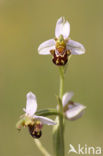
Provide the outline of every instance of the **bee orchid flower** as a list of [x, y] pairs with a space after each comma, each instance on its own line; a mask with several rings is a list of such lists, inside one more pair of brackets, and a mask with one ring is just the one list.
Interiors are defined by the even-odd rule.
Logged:
[[51, 39], [44, 42], [38, 47], [38, 51], [40, 55], [47, 55], [51, 54], [53, 57], [52, 61], [53, 61], [54, 64], [59, 65], [64, 65], [66, 64], [68, 60], [68, 56], [73, 55], [81, 55], [85, 53], [85, 49], [83, 45], [80, 43], [76, 41], [72, 40], [69, 38], [70, 32], [70, 25], [68, 21], [63, 17], [60, 17], [57, 22], [56, 24], [55, 33], [55, 39]]
[[27, 95], [26, 108], [23, 108], [23, 109], [25, 113], [18, 122], [16, 126], [18, 130], [19, 129], [20, 130], [22, 126], [30, 128], [29, 129], [29, 131], [32, 137], [36, 138], [40, 138], [41, 134], [41, 130], [44, 124], [50, 125], [54, 125], [57, 123], [52, 120], [48, 118], [41, 116], [39, 116], [35, 115], [35, 114], [37, 110], [37, 102], [35, 94], [34, 94], [31, 92], [30, 91]]
[[69, 120], [75, 120], [79, 118], [84, 114], [86, 107], [83, 105], [79, 103], [76, 103], [71, 100], [74, 94], [73, 92], [69, 92], [65, 93], [62, 99], [63, 108], [65, 117]]

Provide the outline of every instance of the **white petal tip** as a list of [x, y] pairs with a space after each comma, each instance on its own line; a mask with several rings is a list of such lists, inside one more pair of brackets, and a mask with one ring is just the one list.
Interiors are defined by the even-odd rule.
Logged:
[[51, 40], [48, 40], [40, 44], [40, 46], [38, 48], [38, 53], [41, 55], [50, 55], [50, 50], [54, 50], [55, 48], [55, 40], [53, 39], [49, 39]]
[[31, 93], [33, 92], [28, 92], [26, 96], [27, 97], [26, 106], [26, 110], [25, 108], [26, 115], [31, 116], [33, 116], [37, 109], [37, 103], [35, 94]]
[[71, 54], [74, 55], [80, 55], [85, 54], [85, 50], [84, 46], [80, 43], [76, 41], [70, 39], [69, 41], [68, 39], [67, 45], [67, 49], [70, 50]]
[[56, 125], [57, 123], [53, 121], [51, 121], [53, 122], [49, 124], [48, 122], [48, 125]]
[[74, 106], [70, 105], [70, 107], [65, 113], [66, 117], [68, 120], [72, 120], [72, 121], [80, 118], [81, 116], [82, 118], [83, 113], [84, 115], [85, 110], [87, 107], [78, 103], [75, 103]]
[[31, 99], [34, 98], [32, 99], [36, 98], [35, 94], [30, 91], [31, 92], [28, 92], [26, 96], [28, 96], [26, 97]]
[[66, 21], [65, 17], [63, 16], [61, 16], [57, 21], [58, 24], [65, 23]]
[[55, 30], [55, 34], [56, 38], [59, 38], [60, 35], [63, 35], [64, 39], [68, 38], [68, 37], [70, 33], [70, 26], [69, 22], [64, 18], [66, 17], [60, 17], [57, 21]]
[[23, 107], [23, 111], [26, 112], [26, 109], [24, 108]]
[[35, 116], [35, 118], [37, 118], [39, 120], [44, 124], [51, 125], [56, 125], [57, 123], [51, 119], [47, 118], [48, 117], [39, 116]]
[[62, 99], [63, 107], [65, 107], [65, 106], [71, 99], [74, 95], [75, 94], [71, 91], [72, 92], [68, 92], [64, 94]]

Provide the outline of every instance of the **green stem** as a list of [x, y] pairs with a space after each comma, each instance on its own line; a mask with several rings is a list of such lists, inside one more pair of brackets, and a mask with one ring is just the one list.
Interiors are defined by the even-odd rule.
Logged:
[[34, 139], [34, 141], [37, 146], [44, 156], [51, 156], [43, 146], [39, 140], [38, 139]]
[[60, 85], [59, 96], [58, 100], [59, 108], [59, 113], [61, 113], [62, 115], [59, 115], [58, 119], [59, 117], [59, 129], [58, 127], [59, 131], [59, 135], [61, 144], [60, 145], [61, 147], [59, 148], [63, 149], [59, 151], [63, 154], [59, 155], [60, 156], [64, 156], [64, 129], [63, 118], [63, 110], [62, 99], [63, 95], [64, 83], [64, 67], [61, 67], [59, 68], [60, 72]]
[[60, 85], [59, 96], [62, 101], [63, 92], [64, 86], [64, 67], [59, 67], [60, 75]]
[[63, 94], [64, 82], [64, 67], [59, 67], [60, 77], [60, 84], [59, 93], [59, 97], [57, 97], [58, 103], [58, 110], [59, 116], [56, 117], [56, 120], [57, 124], [58, 125], [54, 126], [53, 131], [53, 137], [54, 137], [53, 139], [54, 143], [54, 147], [56, 155], [57, 156], [64, 156], [64, 131], [63, 116], [63, 111], [62, 98]]

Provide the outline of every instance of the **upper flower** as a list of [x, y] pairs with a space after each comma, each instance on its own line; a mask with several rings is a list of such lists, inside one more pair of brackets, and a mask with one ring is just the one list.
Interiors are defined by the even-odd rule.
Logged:
[[38, 49], [39, 54], [44, 55], [52, 54], [53, 58], [53, 62], [57, 65], [65, 65], [68, 59], [68, 56], [72, 54], [73, 55], [80, 55], [85, 53], [85, 49], [83, 45], [80, 43], [76, 41], [69, 39], [70, 31], [70, 25], [68, 21], [67, 20], [66, 21], [64, 17], [60, 17], [57, 22], [56, 24], [55, 33], [55, 39], [51, 39], [46, 41], [41, 44], [40, 45]]
[[22, 109], [26, 112], [25, 113], [18, 122], [16, 126], [18, 130], [19, 129], [20, 131], [22, 125], [23, 126], [28, 126], [30, 133], [33, 137], [38, 138], [41, 136], [41, 132], [42, 126], [45, 124], [50, 125], [54, 125], [57, 123], [52, 120], [48, 118], [42, 116], [38, 116], [35, 114], [37, 110], [37, 102], [35, 94], [34, 94], [31, 92], [30, 91], [27, 95], [26, 108], [24, 108]]
[[75, 120], [79, 118], [84, 114], [86, 107], [83, 105], [79, 103], [74, 103], [76, 102], [71, 101], [72, 97], [74, 94], [73, 92], [69, 92], [65, 93], [62, 99], [62, 101], [65, 117], [69, 120]]

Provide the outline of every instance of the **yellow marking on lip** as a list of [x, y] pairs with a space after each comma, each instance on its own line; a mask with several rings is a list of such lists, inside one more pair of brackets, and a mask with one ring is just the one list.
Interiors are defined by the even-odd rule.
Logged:
[[67, 55], [70, 55], [71, 53], [69, 49], [67, 52]]
[[65, 58], [64, 57], [65, 54], [62, 54], [61, 57], [61, 58]]
[[50, 50], [51, 55], [53, 55], [54, 57], [55, 50]]
[[63, 53], [64, 50], [65, 52], [66, 47], [66, 43], [63, 41], [59, 42], [61, 41], [57, 41], [56, 44], [56, 48], [59, 53]]
[[35, 134], [35, 131], [33, 131], [32, 134]]
[[57, 50], [60, 54], [61, 53], [65, 50], [65, 48], [60, 46], [60, 47], [57, 48]]
[[60, 62], [64, 64], [64, 60], [60, 60], [62, 61]]
[[56, 62], [57, 65], [59, 63], [59, 59], [57, 59]]

